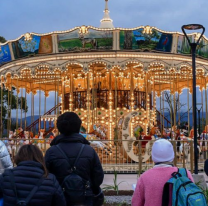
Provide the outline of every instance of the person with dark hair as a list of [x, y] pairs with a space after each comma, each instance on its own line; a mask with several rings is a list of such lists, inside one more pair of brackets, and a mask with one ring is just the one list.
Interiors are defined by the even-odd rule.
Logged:
[[[97, 154], [90, 144], [83, 136], [79, 134], [82, 122], [76, 113], [70, 112], [66, 112], [58, 117], [57, 122], [57, 127], [61, 135], [57, 136], [51, 143], [51, 148], [48, 149], [45, 156], [46, 165], [49, 171], [54, 174], [57, 178], [59, 182], [65, 190], [65, 194], [67, 205], [85, 205], [90, 206], [94, 205], [99, 206], [99, 202], [92, 202], [103, 198], [100, 186], [102, 184], [104, 176], [103, 170], [99, 159]], [[84, 181], [85, 182], [89, 182], [82, 188], [87, 188], [87, 191], [84, 192], [84, 197], [76, 198], [78, 193], [73, 192], [73, 188], [68, 189], [68, 185], [71, 184], [70, 179], [73, 176]], [[77, 187], [78, 182], [72, 186]], [[74, 197], [70, 194], [74, 193]], [[96, 196], [99, 198], [94, 198]], [[79, 186], [82, 187], [82, 185]]]
[[3, 175], [0, 176], [0, 197], [4, 199], [4, 205], [7, 206], [21, 205], [40, 206], [65, 206], [66, 204], [64, 196], [61, 188], [58, 182], [53, 174], [49, 174], [45, 165], [44, 158], [42, 153], [38, 147], [34, 145], [23, 145], [19, 150], [16, 156], [14, 161], [17, 166], [13, 169], [9, 169], [5, 171]]

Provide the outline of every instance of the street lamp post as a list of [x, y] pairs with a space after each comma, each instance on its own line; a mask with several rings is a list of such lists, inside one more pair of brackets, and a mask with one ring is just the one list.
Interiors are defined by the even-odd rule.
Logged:
[[[198, 167], [197, 150], [197, 126], [196, 109], [196, 50], [197, 46], [205, 31], [205, 29], [202, 25], [196, 24], [190, 24], [188, 25], [184, 25], [182, 26], [182, 30], [191, 48], [192, 58], [192, 70], [193, 80], [192, 84], [193, 90], [192, 98], [193, 104], [193, 117], [194, 135], [194, 160], [195, 168], [194, 170], [195, 174], [198, 174]], [[198, 29], [202, 29], [202, 32], [200, 36], [197, 41], [192, 43], [188, 37], [186, 32], [184, 31], [187, 30], [200, 30]]]

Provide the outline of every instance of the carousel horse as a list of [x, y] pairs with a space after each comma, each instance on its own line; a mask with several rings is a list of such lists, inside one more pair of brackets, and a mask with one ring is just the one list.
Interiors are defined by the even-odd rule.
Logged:
[[9, 140], [9, 144], [11, 148], [11, 150], [17, 151], [16, 150], [15, 143], [13, 139], [15, 137], [14, 136], [14, 132], [13, 131], [9, 131], [9, 139], [11, 139], [13, 140]]
[[156, 140], [159, 139], [158, 135], [160, 135], [160, 131], [159, 131], [158, 127], [153, 127], [150, 131], [150, 136], [153, 136]]
[[39, 135], [38, 139], [41, 139], [39, 140], [38, 140], [38, 144], [37, 145], [42, 151], [44, 147], [44, 137], [45, 129], [40, 129], [39, 134]]
[[17, 145], [17, 153], [20, 148], [21, 147], [24, 145], [25, 141], [24, 140], [25, 138], [23, 130], [20, 126], [17, 131], [17, 135], [19, 139], [20, 137], [20, 140], [18, 140]]
[[24, 144], [29, 144], [29, 141], [30, 135], [29, 131], [24, 131], [24, 134], [25, 140]]

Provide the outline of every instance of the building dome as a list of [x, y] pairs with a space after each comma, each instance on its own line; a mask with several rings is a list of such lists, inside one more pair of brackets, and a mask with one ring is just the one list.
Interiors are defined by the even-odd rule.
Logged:
[[108, 9], [108, 0], [105, 0], [106, 3], [104, 12], [104, 16], [102, 20], [101, 21], [100, 28], [107, 29], [112, 29], [114, 28], [113, 21], [110, 17], [109, 15], [110, 11]]

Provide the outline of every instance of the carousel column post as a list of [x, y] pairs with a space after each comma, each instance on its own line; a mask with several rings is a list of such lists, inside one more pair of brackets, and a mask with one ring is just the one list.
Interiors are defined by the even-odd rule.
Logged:
[[90, 74], [88, 70], [87, 77], [87, 133], [91, 132], [90, 131]]
[[[133, 66], [131, 66], [130, 69], [130, 111], [134, 111], [134, 78], [133, 74], [134, 76], [133, 70]], [[131, 119], [130, 125], [131, 137], [135, 136], [134, 135], [134, 128], [135, 120], [133, 116]]]
[[18, 137], [17, 130], [18, 132], [18, 102], [19, 96], [18, 98], [19, 90], [19, 84], [18, 77], [19, 79], [18, 75], [16, 80], [17, 80], [16, 94], [17, 95], [16, 98], [16, 137]]
[[112, 129], [113, 115], [112, 110], [113, 106], [113, 102], [112, 89], [112, 72], [113, 71], [109, 70], [109, 96], [108, 98], [109, 102], [108, 100], [109, 114], [109, 124], [108, 131], [110, 140], [112, 140]]
[[[45, 93], [44, 98], [44, 115], [46, 112], [46, 100], [47, 102], [46, 97], [46, 85], [45, 83], [45, 88], [44, 95]], [[44, 118], [43, 122], [44, 120], [44, 130], [46, 130], [46, 119]]]
[[26, 125], [27, 127], [26, 123], [26, 119], [27, 111], [26, 113], [27, 105], [27, 89], [25, 86], [25, 103], [24, 107], [25, 105], [24, 111], [25, 109], [24, 123], [24, 129], [26, 132]]
[[11, 120], [12, 122], [11, 116], [12, 104], [13, 94], [12, 87], [13, 81], [13, 77], [11, 77], [11, 85], [9, 96], [10, 95], [9, 101], [10, 99], [9, 106], [9, 130], [11, 130]]
[[91, 111], [92, 117], [92, 125], [96, 124], [95, 123], [95, 91], [96, 89], [95, 84], [96, 86], [95, 79], [95, 66], [93, 66], [92, 71], [92, 113]]
[[21, 120], [20, 125], [21, 129], [23, 127], [22, 124], [22, 111], [23, 107], [22, 109], [23, 103], [22, 101], [23, 97], [23, 88], [21, 88], [21, 118], [20, 122]]
[[62, 86], [61, 93], [62, 91], [61, 98], [61, 112], [63, 115], [65, 108], [65, 104], [64, 106], [65, 98], [65, 88], [63, 87], [65, 87], [64, 83], [65, 81], [65, 77], [62, 77], [61, 80]]
[[59, 86], [60, 75], [58, 71], [57, 72], [58, 77], [57, 88], [57, 106], [58, 104], [57, 111], [57, 119], [60, 114], [59, 100], [59, 95], [60, 95], [59, 91], [60, 85]]
[[130, 69], [131, 76], [130, 79], [131, 77], [130, 82], [130, 90], [131, 104], [131, 111], [135, 110], [134, 109], [134, 80], [133, 73], [134, 75], [133, 70], [133, 66], [131, 66]]
[[155, 83], [155, 77], [153, 77], [153, 112], [152, 110], [153, 114], [153, 128], [156, 124], [156, 120], [157, 116], [156, 111], [156, 98]]
[[73, 111], [73, 71], [71, 67], [70, 70], [70, 91], [69, 106], [69, 111]]
[[7, 87], [8, 91], [7, 95], [8, 97], [7, 102], [8, 100], [8, 104], [7, 117], [7, 138], [9, 135], [9, 110], [10, 100], [9, 87]]
[[[197, 102], [196, 99], [196, 48], [205, 31], [205, 28], [201, 25], [195, 24], [191, 24], [193, 25], [186, 25], [182, 26], [182, 30], [191, 48], [192, 58], [192, 70], [193, 80], [192, 85], [193, 93], [192, 97], [193, 105], [193, 116], [194, 134], [194, 156], [195, 156], [194, 160], [195, 164], [195, 168], [194, 170], [195, 174], [198, 174], [198, 160], [197, 155], [198, 157], [197, 139], [197, 126], [196, 107]], [[191, 43], [190, 40], [187, 35], [185, 31], [185, 29], [190, 30], [196, 30], [201, 29], [203, 30], [199, 38], [198, 38], [197, 42]]]
[[41, 127], [41, 87], [39, 82], [39, 118], [38, 131], [40, 131]]
[[147, 135], [149, 133], [150, 129], [150, 116], [151, 118], [150, 111], [150, 101], [148, 85], [148, 78], [149, 80], [148, 75], [146, 72], [145, 80], [146, 88], [145, 87], [146, 97], [146, 115], [147, 117], [146, 122], [147, 120], [145, 134]]

